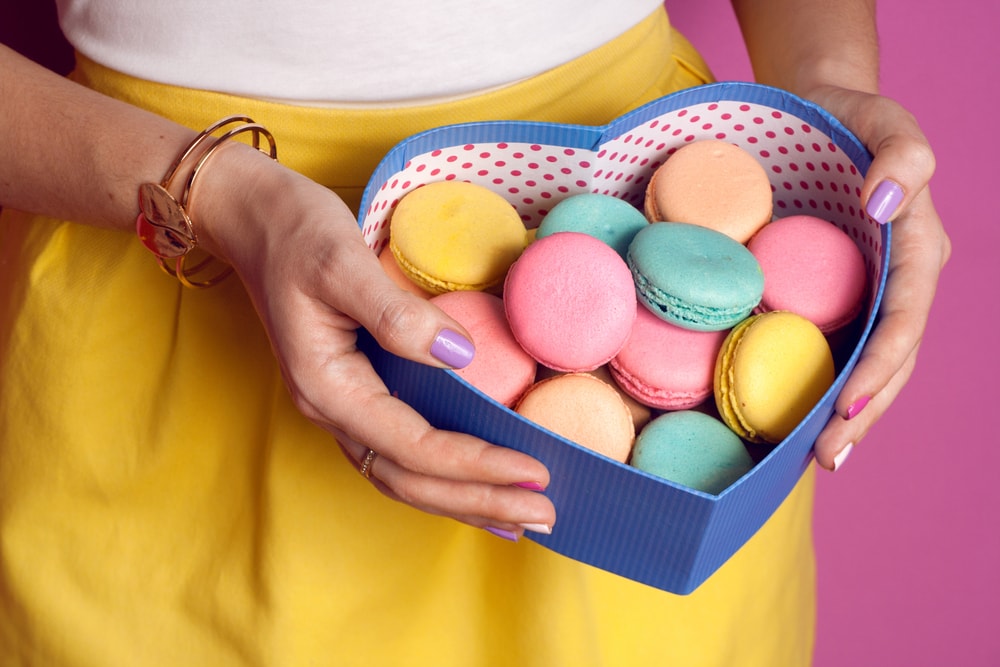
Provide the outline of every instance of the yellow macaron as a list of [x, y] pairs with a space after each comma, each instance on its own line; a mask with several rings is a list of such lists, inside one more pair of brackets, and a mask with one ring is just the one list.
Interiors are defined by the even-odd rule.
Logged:
[[509, 267], [518, 258], [528, 242], [527, 232], [516, 210], [503, 197], [483, 186], [460, 181], [442, 181], [427, 184], [410, 192], [400, 200], [391, 217], [389, 248], [403, 273], [411, 280], [432, 294], [463, 290], [488, 291], [501, 286]]
[[714, 391], [717, 408], [724, 422], [741, 437], [752, 442], [778, 443], [788, 436], [818, 402], [833, 383], [835, 375], [833, 356], [828, 342], [818, 327], [804, 317], [784, 310], [750, 316], [730, 331], [718, 355], [715, 372]]

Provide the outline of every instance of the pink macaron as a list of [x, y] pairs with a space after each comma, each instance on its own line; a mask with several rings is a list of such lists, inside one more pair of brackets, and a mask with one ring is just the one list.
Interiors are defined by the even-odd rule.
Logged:
[[611, 246], [592, 236], [577, 232], [561, 232], [536, 240], [528, 246], [507, 273], [503, 296], [507, 317], [514, 336], [524, 349], [540, 363], [552, 369], [569, 372], [591, 371], [608, 362], [621, 350], [629, 336], [638, 309], [635, 288], [628, 265]]
[[846, 233], [829, 221], [809, 215], [795, 215], [775, 220], [764, 227], [748, 242], [748, 248], [760, 263], [764, 278], [763, 296], [755, 312], [791, 311], [811, 321], [825, 334], [830, 334], [846, 326], [858, 315], [863, 304], [867, 282], [867, 272], [861, 251]]
[[507, 323], [503, 303], [500, 297], [485, 292], [473, 291], [455, 291], [432, 297], [430, 301], [462, 325], [470, 334], [477, 349], [471, 363], [463, 368], [455, 370], [458, 375], [488, 396], [511, 408], [535, 380], [537, 362], [522, 349], [515, 339]]
[[659, 318], [644, 308], [639, 308], [630, 337], [620, 352], [609, 364], [612, 376], [622, 390], [639, 402], [654, 408], [669, 410], [678, 410], [694, 408], [713, 395], [714, 370], [718, 353], [729, 331], [696, 331], [682, 328]]

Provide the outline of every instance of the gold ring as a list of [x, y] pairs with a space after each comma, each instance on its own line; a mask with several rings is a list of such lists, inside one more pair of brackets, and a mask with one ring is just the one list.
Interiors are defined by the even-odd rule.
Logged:
[[364, 458], [363, 459], [359, 469], [361, 475], [367, 479], [370, 479], [372, 475], [372, 468], [374, 461], [378, 455], [375, 451], [369, 448]]

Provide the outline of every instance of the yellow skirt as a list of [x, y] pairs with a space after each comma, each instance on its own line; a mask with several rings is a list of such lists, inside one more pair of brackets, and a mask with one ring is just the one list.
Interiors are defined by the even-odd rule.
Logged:
[[[7, 665], [268, 665], [567, 665], [796, 666], [810, 663], [814, 620], [814, 565], [810, 531], [813, 473], [809, 474], [768, 524], [723, 568], [690, 597], [666, 594], [562, 557], [526, 540], [514, 545], [456, 522], [423, 514], [380, 496], [341, 454], [332, 439], [294, 411], [261, 328], [237, 279], [203, 291], [184, 290], [161, 272], [134, 236], [6, 211], [0, 229], [0, 612], [0, 663]], [[620, 38], [565, 66], [495, 92], [440, 104], [389, 109], [308, 108], [188, 90], [132, 79], [81, 58], [74, 79], [198, 129], [227, 114], [244, 113], [268, 126], [278, 138], [282, 162], [339, 191], [354, 206], [376, 161], [401, 138], [428, 127], [460, 121], [501, 118], [602, 124], [639, 104], [711, 77], [698, 56], [659, 11]]]

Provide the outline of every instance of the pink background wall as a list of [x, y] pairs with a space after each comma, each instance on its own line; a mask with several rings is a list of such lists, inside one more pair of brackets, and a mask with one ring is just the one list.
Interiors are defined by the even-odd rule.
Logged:
[[[997, 194], [1000, 94], [998, 81], [1000, 8], [999, 0], [881, 0], [879, 10], [883, 63], [883, 92], [901, 101], [917, 116], [936, 151], [939, 164], [932, 185], [935, 202], [953, 242], [953, 256], [943, 274], [915, 374], [894, 405], [836, 474], [821, 473], [815, 526], [820, 573], [820, 623], [815, 667], [879, 665], [883, 667], [1000, 666], [1000, 485], [1000, 435], [989, 424], [1000, 391], [991, 375], [1000, 369], [998, 335], [991, 328], [1000, 318], [994, 289], [1000, 288], [1000, 264], [995, 254], [1000, 244], [1000, 226], [989, 201]], [[704, 53], [720, 79], [747, 79], [751, 74], [727, 0], [668, 0], [673, 20]]]
[[[937, 151], [938, 170], [933, 183], [936, 203], [954, 243], [953, 257], [944, 274], [915, 375], [895, 404], [836, 475], [821, 473], [816, 518], [816, 537], [820, 570], [820, 624], [815, 667], [878, 666], [883, 667], [1000, 666], [1000, 529], [1000, 486], [994, 482], [1000, 469], [1000, 437], [986, 425], [1000, 392], [986, 378], [1000, 368], [997, 335], [987, 327], [998, 319], [993, 290], [1000, 286], [1000, 264], [993, 255], [1000, 244], [1000, 224], [985, 205], [997, 189], [998, 166], [990, 159], [1000, 153], [996, 116], [1000, 107], [1000, 89], [994, 76], [1000, 57], [999, 0], [882, 0], [879, 11], [884, 59], [883, 89], [913, 110]], [[750, 79], [746, 56], [727, 0], [668, 0], [674, 21], [703, 51], [720, 79]], [[65, 52], [30, 51], [39, 41], [22, 28], [52, 8], [47, 2], [5, 7], [0, 37], [59, 68], [67, 62]]]

